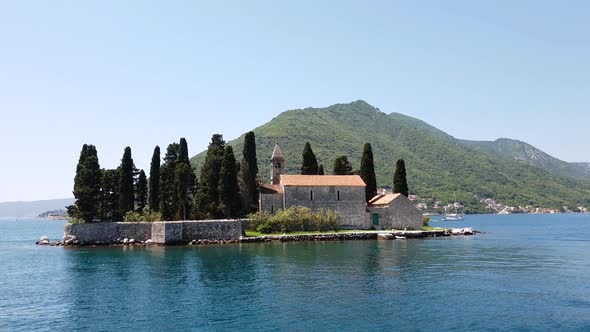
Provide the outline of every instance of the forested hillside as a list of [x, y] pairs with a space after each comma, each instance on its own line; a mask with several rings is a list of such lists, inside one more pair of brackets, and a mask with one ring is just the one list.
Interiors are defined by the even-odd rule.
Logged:
[[[362, 100], [347, 104], [338, 104], [324, 108], [309, 108], [284, 112], [266, 124], [255, 129], [261, 180], [268, 181], [269, 175], [268, 161], [275, 141], [280, 144], [287, 159], [287, 172], [295, 174], [300, 171], [304, 142], [310, 142], [320, 164], [325, 166], [327, 175], [331, 173], [332, 163], [338, 156], [347, 155], [354, 168], [358, 170], [363, 146], [367, 142], [372, 144], [375, 157], [375, 166], [379, 186], [392, 186], [396, 160], [402, 158], [406, 161], [410, 192], [423, 197], [430, 197], [446, 202], [451, 201], [454, 193], [475, 212], [482, 208], [480, 198], [493, 198], [505, 204], [528, 205], [557, 208], [566, 205], [590, 204], [590, 180], [571, 177], [562, 171], [548, 169], [515, 159], [513, 155], [487, 147], [489, 143], [473, 142], [459, 140], [422, 121], [397, 113], [385, 114]], [[243, 136], [229, 143], [237, 153], [242, 150]], [[200, 170], [204, 157], [203, 152], [192, 159], [193, 164]]]

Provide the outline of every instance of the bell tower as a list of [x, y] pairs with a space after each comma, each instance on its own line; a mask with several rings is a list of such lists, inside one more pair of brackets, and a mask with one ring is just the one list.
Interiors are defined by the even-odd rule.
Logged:
[[272, 184], [277, 185], [280, 183], [280, 175], [284, 173], [286, 162], [286, 160], [278, 143], [276, 143], [271, 157], [271, 178]]

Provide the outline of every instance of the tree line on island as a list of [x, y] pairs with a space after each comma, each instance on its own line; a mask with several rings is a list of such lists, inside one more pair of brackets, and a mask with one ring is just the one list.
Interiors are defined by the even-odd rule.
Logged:
[[[178, 143], [169, 144], [162, 159], [159, 145], [155, 147], [151, 161], [149, 179], [144, 171], [136, 168], [132, 156], [131, 147], [125, 147], [120, 166], [115, 169], [101, 169], [95, 145], [83, 144], [76, 170], [73, 193], [75, 198], [75, 203], [67, 208], [69, 216], [80, 222], [146, 221], [233, 218], [239, 218], [257, 212], [260, 180], [258, 176], [258, 164], [256, 150], [255, 134], [251, 131], [245, 135], [241, 161], [237, 162], [232, 146], [227, 145], [220, 134], [213, 135], [207, 150], [206, 157], [198, 178], [195, 168], [190, 163], [187, 140], [182, 137]], [[377, 185], [371, 143], [364, 146], [360, 170], [354, 171], [347, 156], [340, 156], [333, 162], [333, 175], [360, 175], [366, 184], [366, 196], [368, 201], [377, 194]], [[319, 163], [308, 141], [303, 149], [301, 175], [325, 175], [324, 166]], [[394, 179], [394, 192], [409, 196], [404, 160], [400, 159], [397, 163]]]
[[[377, 185], [372, 147], [369, 142], [364, 145], [361, 161], [360, 170], [354, 170], [346, 155], [343, 155], [336, 158], [333, 164], [333, 175], [360, 175], [366, 185], [366, 198], [367, 202], [377, 194]], [[306, 175], [324, 175], [324, 166], [320, 164], [318, 167], [318, 162], [309, 142], [305, 143], [303, 155], [303, 161], [301, 169], [301, 174]], [[404, 159], [399, 159], [397, 162], [393, 181], [394, 185], [393, 192], [402, 194], [408, 198], [409, 192], [406, 176], [406, 171]]]

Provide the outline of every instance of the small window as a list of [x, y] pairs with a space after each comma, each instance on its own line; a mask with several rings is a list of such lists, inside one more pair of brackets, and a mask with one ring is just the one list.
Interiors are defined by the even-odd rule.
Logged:
[[274, 212], [274, 206], [272, 203], [271, 206], [270, 213], [273, 214]]
[[340, 192], [338, 189], [337, 194], [337, 200], [340, 201]]
[[275, 168], [280, 169], [281, 168], [281, 164], [280, 163], [276, 163], [275, 166]]
[[310, 192], [310, 200], [313, 201], [314, 199], [314, 194], [312, 189]]

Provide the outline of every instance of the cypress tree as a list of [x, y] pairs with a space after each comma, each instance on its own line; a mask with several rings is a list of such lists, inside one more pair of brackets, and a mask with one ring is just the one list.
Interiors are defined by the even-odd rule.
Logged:
[[232, 146], [225, 146], [224, 157], [222, 163], [219, 187], [220, 199], [220, 207], [223, 212], [224, 217], [228, 219], [237, 217], [240, 211], [241, 206], [240, 201], [237, 177], [238, 170]]
[[185, 138], [180, 138], [179, 148], [178, 155], [178, 162], [180, 163], [184, 163], [190, 166], [190, 163], [188, 150], [188, 146], [187, 142]]
[[318, 162], [309, 142], [306, 142], [304, 148], [303, 154], [302, 155], [303, 159], [302, 163], [301, 172], [302, 175], [318, 175]]
[[175, 194], [175, 185], [174, 187], [175, 174], [178, 158], [179, 144], [173, 143], [168, 145], [164, 158], [164, 162], [160, 169], [160, 210], [163, 220], [174, 220], [175, 211], [178, 211], [177, 202], [177, 198]]
[[86, 159], [89, 155], [89, 146], [91, 146], [93, 145], [83, 144], [79, 159], [76, 170], [76, 176], [84, 166], [84, 163]]
[[255, 134], [251, 131], [245, 135], [243, 151], [243, 158], [240, 163], [239, 168], [239, 188], [242, 201], [243, 213], [247, 214], [256, 212], [258, 208], [258, 201], [259, 197], [258, 188], [258, 164], [256, 151]]
[[377, 193], [377, 188], [373, 157], [372, 148], [370, 143], [366, 143], [364, 147], [361, 162], [360, 176], [364, 181], [366, 185], [366, 198], [367, 202], [374, 197]]
[[400, 193], [408, 198], [409, 192], [406, 176], [406, 172], [405, 163], [403, 159], [399, 159], [397, 162], [393, 180], [394, 186], [394, 193]]
[[98, 216], [101, 194], [101, 171], [95, 146], [84, 144], [82, 148], [74, 181], [74, 188], [73, 193], [76, 200], [74, 206], [67, 209], [72, 216], [80, 219], [86, 222], [92, 222], [96, 220]]
[[339, 157], [334, 161], [333, 170], [333, 174], [336, 175], [349, 175], [353, 174], [353, 169], [349, 161], [348, 160], [347, 156], [344, 155]]
[[123, 217], [129, 211], [133, 211], [134, 209], [135, 196], [134, 193], [134, 176], [135, 166], [132, 158], [131, 151], [131, 147], [126, 147], [121, 162], [119, 178], [119, 212]]
[[136, 204], [138, 212], [142, 212], [147, 205], [148, 195], [148, 187], [147, 178], [145, 173], [143, 169], [140, 170], [136, 187]]
[[100, 221], [121, 221], [122, 218], [119, 212], [119, 174], [120, 168], [116, 169], [105, 169], [101, 170], [101, 190], [100, 215]]
[[160, 154], [160, 146], [155, 146], [150, 167], [149, 190], [149, 207], [151, 211], [159, 211], [160, 205], [160, 165], [161, 161]]
[[320, 164], [318, 170], [318, 175], [325, 175], [324, 167], [323, 164]]
[[[197, 177], [194, 169], [190, 162], [187, 142], [185, 138], [180, 138], [180, 142], [178, 146], [178, 164], [184, 164], [188, 166], [190, 171], [189, 174], [188, 193], [190, 197], [194, 198], [196, 194], [198, 183]], [[188, 202], [187, 211], [192, 211], [192, 202]]]
[[219, 206], [219, 187], [221, 168], [224, 155], [225, 143], [221, 134], [214, 134], [209, 145], [205, 161], [201, 170], [200, 181], [200, 187], [197, 194], [197, 208], [202, 218], [221, 217]]
[[176, 219], [187, 220], [187, 213], [190, 207], [190, 202], [192, 198], [191, 185], [191, 175], [192, 171], [190, 166], [183, 162], [178, 164], [175, 170], [175, 176], [174, 180], [175, 192], [177, 204]]

